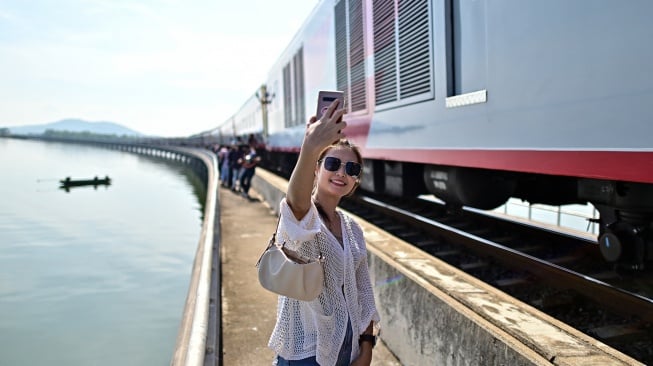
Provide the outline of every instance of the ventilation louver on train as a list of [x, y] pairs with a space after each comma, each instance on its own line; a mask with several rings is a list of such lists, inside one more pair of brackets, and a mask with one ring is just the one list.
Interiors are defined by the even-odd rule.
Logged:
[[397, 100], [396, 46], [395, 37], [395, 19], [394, 2], [386, 1], [373, 1], [373, 13], [375, 78], [375, 86], [376, 104], [379, 105]]
[[387, 1], [373, 1], [374, 57], [376, 106], [424, 94], [431, 94], [432, 88], [431, 38], [429, 29], [430, 25], [428, 15], [429, 9], [427, 0], [409, 0], [396, 3]]
[[364, 34], [363, 9], [362, 0], [340, 0], [335, 7], [335, 30], [336, 52], [336, 78], [337, 90], [344, 90], [347, 107], [350, 112], [365, 110], [367, 106], [367, 99], [365, 61]]
[[[374, 61], [374, 82], [376, 106], [399, 101], [415, 102], [416, 97], [432, 97], [433, 81], [431, 38], [428, 0], [372, 0], [372, 18]], [[338, 90], [345, 90], [346, 99], [350, 112], [365, 110], [367, 106], [366, 72], [364, 32], [365, 27], [362, 0], [339, 0], [335, 5], [336, 84]]]
[[417, 0], [413, 1], [399, 1], [399, 62], [400, 84], [400, 98], [402, 99], [421, 94], [430, 91], [431, 67], [430, 69], [429, 40], [428, 7], [427, 0]]

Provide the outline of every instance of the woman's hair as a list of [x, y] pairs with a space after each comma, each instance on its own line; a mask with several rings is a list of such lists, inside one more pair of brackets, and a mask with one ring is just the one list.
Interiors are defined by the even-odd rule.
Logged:
[[347, 148], [353, 151], [357, 158], [359, 164], [363, 163], [362, 155], [359, 148], [355, 145], [345, 138], [342, 138], [330, 145], [323, 149], [318, 158], [318, 160], [322, 160], [328, 151], [334, 148]]

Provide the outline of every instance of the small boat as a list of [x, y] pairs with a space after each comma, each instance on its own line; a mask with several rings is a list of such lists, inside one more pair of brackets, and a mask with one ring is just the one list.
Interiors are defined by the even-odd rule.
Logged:
[[103, 178], [98, 178], [97, 176], [92, 179], [78, 180], [74, 180], [67, 176], [66, 179], [60, 180], [61, 188], [66, 188], [82, 186], [87, 186], [91, 185], [95, 186], [102, 185], [110, 185], [111, 180], [107, 175]]

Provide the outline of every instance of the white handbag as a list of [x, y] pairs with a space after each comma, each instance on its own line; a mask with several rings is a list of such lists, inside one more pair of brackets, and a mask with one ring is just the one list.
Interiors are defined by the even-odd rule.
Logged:
[[307, 258], [292, 250], [285, 247], [283, 243], [276, 243], [276, 231], [270, 239], [267, 247], [260, 257], [256, 265], [258, 269], [258, 276], [260, 284], [266, 289], [277, 294], [304, 301], [312, 301], [322, 292], [324, 279], [323, 266], [323, 259], [321, 256], [316, 259]]

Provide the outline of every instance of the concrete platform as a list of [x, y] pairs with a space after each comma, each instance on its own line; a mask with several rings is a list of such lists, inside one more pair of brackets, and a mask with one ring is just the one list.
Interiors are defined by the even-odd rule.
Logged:
[[[365, 234], [368, 250], [368, 258], [375, 297], [381, 316], [381, 339], [394, 356], [404, 365], [575, 365], [642, 365], [635, 360], [509, 296], [370, 224], [357, 217]], [[277, 209], [279, 201], [286, 190], [287, 181], [258, 168], [252, 184], [273, 209]]]
[[[220, 204], [221, 238], [222, 292], [222, 350], [223, 364], [229, 366], [271, 365], [274, 354], [266, 345], [275, 323], [277, 296], [259, 286], [255, 264], [276, 226], [276, 217], [269, 206], [264, 203], [256, 191], [249, 191], [253, 199], [249, 200], [227, 189], [220, 188], [219, 196]], [[394, 366], [401, 365], [381, 341], [373, 353], [373, 366]]]

